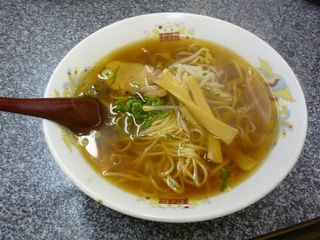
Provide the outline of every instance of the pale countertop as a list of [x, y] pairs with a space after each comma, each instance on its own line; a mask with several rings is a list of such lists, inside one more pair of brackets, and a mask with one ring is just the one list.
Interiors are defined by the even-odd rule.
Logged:
[[143, 1], [48, 1], [10, 1], [0, 0], [0, 96], [11, 97], [42, 97], [49, 78], [57, 64], [70, 49], [82, 39], [102, 27], [127, 17], [153, 12], [177, 11], [201, 14], [223, 19], [247, 29], [266, 41], [283, 56], [292, 68], [299, 80], [306, 98], [309, 124], [305, 146], [296, 166], [279, 186], [264, 198], [248, 208], [228, 216], [206, 222], [183, 224], [168, 224], [144, 221], [123, 215], [100, 205], [79, 191], [61, 171], [48, 150], [42, 130], [41, 120], [12, 114], [0, 113], [0, 239], [235, 239], [246, 239], [313, 218], [320, 216], [320, 54], [320, 6], [302, 0], [268, 1], [263, 0], [223, 1], [196, 0], [192, 1], [159, 1], [155, 0]]

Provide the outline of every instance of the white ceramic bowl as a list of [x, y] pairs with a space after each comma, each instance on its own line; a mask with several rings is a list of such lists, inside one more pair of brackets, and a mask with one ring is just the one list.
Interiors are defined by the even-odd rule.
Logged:
[[49, 82], [44, 97], [52, 97], [60, 95], [70, 96], [77, 78], [81, 77], [81, 73], [86, 67], [91, 66], [105, 55], [122, 46], [132, 42], [146, 38], [156, 38], [170, 36], [170, 32], [174, 32], [174, 36], [188, 35], [192, 37], [208, 40], [222, 45], [234, 51], [259, 69], [269, 83], [273, 92], [277, 99], [280, 116], [280, 128], [281, 134], [276, 145], [260, 168], [250, 177], [231, 191], [188, 206], [180, 205], [154, 204], [154, 202], [141, 199], [136, 196], [123, 191], [110, 184], [94, 171], [74, 146], [68, 132], [56, 124], [49, 121], [43, 121], [44, 132], [49, 147], [55, 159], [64, 172], [76, 186], [89, 196], [108, 207], [125, 214], [144, 219], [166, 222], [187, 222], [200, 221], [220, 217], [242, 209], [259, 200], [271, 191], [285, 178], [296, 162], [303, 147], [307, 126], [307, 116], [306, 105], [303, 93], [296, 77], [284, 59], [271, 47], [261, 39], [249, 32], [239, 27], [224, 21], [209, 17], [184, 13], [158, 13], [134, 17], [120, 21], [105, 27], [92, 34], [78, 44], [64, 57], [55, 70]]

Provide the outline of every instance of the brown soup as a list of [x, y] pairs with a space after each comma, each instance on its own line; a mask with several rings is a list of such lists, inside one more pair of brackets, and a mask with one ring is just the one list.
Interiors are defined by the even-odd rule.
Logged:
[[233, 52], [217, 44], [197, 39], [184, 39], [179, 41], [163, 42], [146, 40], [134, 43], [119, 49], [106, 56], [93, 67], [76, 91], [76, 96], [93, 96], [99, 98], [108, 111], [108, 118], [101, 129], [85, 136], [76, 136], [79, 150], [92, 166], [111, 183], [125, 190], [143, 197], [166, 198], [179, 198], [198, 199], [229, 190], [249, 176], [263, 162], [277, 138], [278, 121], [276, 108], [272, 93], [259, 73], [248, 63]]

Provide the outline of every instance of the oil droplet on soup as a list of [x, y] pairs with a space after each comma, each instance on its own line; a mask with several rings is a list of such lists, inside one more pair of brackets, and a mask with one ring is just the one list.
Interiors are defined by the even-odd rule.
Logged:
[[250, 176], [259, 166], [267, 156], [278, 135], [278, 118], [274, 98], [264, 79], [250, 64], [231, 51], [217, 44], [197, 39], [184, 39], [179, 41], [161, 42], [146, 40], [130, 44], [111, 53], [96, 63], [76, 91], [76, 96], [92, 96], [98, 98], [106, 107], [108, 114], [107, 120], [102, 128], [85, 136], [76, 136], [79, 150], [92, 166], [107, 180], [122, 189], [143, 197], [199, 199], [229, 190]]

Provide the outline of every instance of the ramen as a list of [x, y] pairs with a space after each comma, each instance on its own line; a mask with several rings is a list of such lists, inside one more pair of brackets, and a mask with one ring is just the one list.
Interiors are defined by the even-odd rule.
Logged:
[[229, 191], [255, 171], [265, 158], [276, 140], [278, 120], [275, 102], [272, 94], [266, 83], [254, 67], [233, 52], [217, 44], [197, 39], [183, 39], [178, 41], [162, 42], [147, 40], [134, 43], [117, 50], [106, 56], [95, 65], [77, 87], [75, 96], [91, 96], [99, 99], [107, 111], [107, 119], [101, 128], [87, 135], [75, 136], [79, 150], [91, 165], [108, 181], [126, 191], [148, 198], [177, 198], [200, 199], [220, 192]]

